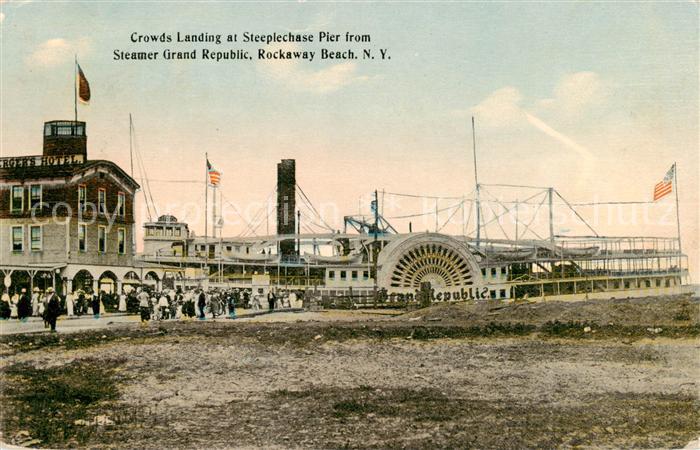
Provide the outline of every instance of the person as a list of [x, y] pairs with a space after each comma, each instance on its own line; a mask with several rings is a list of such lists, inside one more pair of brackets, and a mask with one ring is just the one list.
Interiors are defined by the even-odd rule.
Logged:
[[185, 300], [184, 311], [187, 317], [191, 318], [195, 317], [196, 313], [195, 308], [194, 295], [192, 292], [188, 292]]
[[243, 307], [247, 309], [250, 308], [250, 293], [248, 289], [245, 289], [243, 293]]
[[22, 288], [20, 298], [19, 298], [17, 307], [18, 311], [18, 319], [23, 322], [26, 322], [31, 313], [31, 298], [27, 292], [26, 288]]
[[19, 299], [19, 295], [15, 291], [11, 296], [10, 304], [11, 308], [11, 318], [17, 318], [18, 316], [17, 310], [17, 306]]
[[279, 303], [280, 307], [283, 308], [289, 308], [290, 306], [290, 295], [289, 291], [284, 291], [284, 292], [280, 298]]
[[200, 313], [199, 317], [201, 321], [205, 319], [205, 318], [206, 296], [203, 290], [200, 290], [197, 306], [198, 306]]
[[48, 303], [50, 299], [50, 292], [53, 292], [53, 290], [49, 291], [47, 288], [40, 303], [39, 311], [44, 323], [44, 328], [49, 328], [48, 313]]
[[119, 296], [119, 300], [118, 311], [121, 312], [126, 312], [127, 310], [127, 297], [126, 295], [123, 291]]
[[240, 303], [240, 293], [237, 287], [233, 292], [229, 294], [228, 299], [229, 318], [236, 319], [236, 313], [235, 309], [236, 305]]
[[275, 293], [271, 290], [268, 294], [268, 303], [269, 309], [270, 311], [274, 310], [275, 306], [276, 298]]
[[140, 289], [137, 298], [139, 301], [139, 309], [140, 311], [141, 323], [146, 323], [150, 318], [150, 310], [149, 297], [147, 293]]
[[9, 303], [10, 299], [9, 295], [5, 291], [0, 298], [0, 319], [4, 320], [8, 320], [11, 315], [11, 308]]
[[100, 291], [99, 295], [93, 293], [92, 300], [92, 305], [93, 316], [95, 319], [99, 319], [100, 315], [100, 307], [101, 299], [100, 297], [105, 293], [102, 291]]
[[140, 310], [139, 301], [137, 295], [137, 291], [133, 289], [128, 293], [127, 300], [126, 299], [127, 305], [127, 312], [132, 313], [137, 312]]
[[154, 318], [154, 320], [157, 320], [159, 316], [157, 293], [154, 291], [152, 291], [149, 296], [149, 298], [150, 316]]
[[262, 309], [260, 297], [263, 295], [261, 294], [253, 294], [251, 304], [251, 308], [255, 311]]
[[66, 302], [67, 316], [69, 317], [74, 315], [74, 293], [68, 293], [66, 297]]
[[168, 299], [165, 293], [161, 293], [160, 297], [158, 301], [158, 306], [160, 311], [160, 315], [159, 319], [161, 320], [168, 319], [169, 317], [169, 304]]
[[32, 297], [32, 315], [35, 316], [39, 316], [39, 312], [40, 296], [39, 289], [38, 287], [34, 287]]
[[221, 301], [221, 294], [217, 291], [213, 291], [215, 292], [210, 293], [209, 300], [209, 309], [212, 315], [215, 320], [218, 315], [223, 313], [223, 305]]
[[85, 293], [82, 289], [78, 291], [77, 299], [77, 303], [75, 309], [76, 315], [81, 316], [86, 310], [86, 306]]
[[59, 315], [60, 315], [61, 309], [60, 301], [53, 288], [49, 287], [47, 290], [47, 303], [45, 315], [48, 323], [52, 332], [56, 332], [56, 322]]

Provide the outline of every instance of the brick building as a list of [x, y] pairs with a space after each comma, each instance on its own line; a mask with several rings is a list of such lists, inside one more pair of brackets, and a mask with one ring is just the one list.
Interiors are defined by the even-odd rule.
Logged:
[[0, 158], [0, 268], [4, 276], [4, 288], [38, 287], [42, 290], [51, 285], [65, 294], [79, 288], [104, 289], [108, 291], [120, 291], [123, 283], [134, 282], [142, 278], [139, 270], [134, 268], [134, 198], [139, 186], [134, 179], [112, 161], [88, 159], [86, 126], [84, 122], [68, 121], [52, 121], [44, 124], [43, 151], [41, 155], [5, 158]]

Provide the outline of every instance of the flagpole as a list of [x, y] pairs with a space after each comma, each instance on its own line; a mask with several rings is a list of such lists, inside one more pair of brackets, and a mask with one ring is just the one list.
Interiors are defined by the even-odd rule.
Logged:
[[74, 112], [75, 122], [79, 121], [78, 120], [77, 105], [77, 83], [78, 85], [77, 78], [77, 54], [75, 54], [74, 65]]
[[476, 151], [475, 128], [475, 120], [473, 115], [471, 119], [472, 125], [473, 151], [474, 177], [475, 183], [475, 195], [476, 217], [476, 246], [479, 247], [480, 245], [481, 223], [480, 198], [480, 186], [478, 182], [477, 160]]
[[212, 188], [212, 235], [214, 239], [215, 241], [217, 237], [216, 230], [216, 200], [217, 186], [214, 185]]
[[676, 206], [677, 228], [677, 233], [678, 247], [679, 253], [682, 253], [681, 240], [680, 220], [679, 217], [679, 200], [678, 193], [677, 170], [677, 166], [675, 161], [673, 166], [674, 170], [674, 186]]
[[130, 153], [130, 168], [131, 172], [130, 174], [133, 179], [134, 174], [133, 173], [133, 135], [132, 137], [133, 131], [133, 122], [131, 113], [129, 113], [129, 135], [130, 143], [129, 141]]
[[205, 168], [205, 226], [204, 230], [205, 252], [205, 261], [208, 261], [208, 243], [207, 241], [208, 223], [208, 166], [207, 168], [208, 162], [208, 153], [205, 153], [205, 161], [206, 159]]

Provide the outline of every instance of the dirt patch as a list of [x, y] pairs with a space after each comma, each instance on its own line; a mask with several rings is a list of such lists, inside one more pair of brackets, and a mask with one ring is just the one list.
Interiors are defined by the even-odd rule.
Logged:
[[[170, 448], [477, 448], [596, 447], [656, 448], [682, 447], [700, 434], [698, 393], [700, 389], [700, 348], [697, 323], [692, 320], [652, 325], [630, 321], [610, 324], [602, 314], [560, 315], [559, 319], [515, 321], [512, 309], [501, 322], [489, 315], [491, 306], [483, 306], [483, 321], [465, 321], [466, 305], [439, 305], [395, 318], [358, 315], [356, 321], [313, 321], [313, 314], [298, 322], [172, 322], [59, 335], [6, 336], [0, 339], [3, 416], [1, 420], [3, 441], [33, 442], [40, 447], [165, 449]], [[658, 308], [643, 300], [641, 308]], [[691, 312], [697, 300], [687, 299]]]
[[2, 395], [3, 410], [6, 414], [3, 418], [3, 436], [8, 436], [8, 441], [15, 444], [34, 446], [38, 445], [51, 447], [56, 446], [84, 444], [90, 440], [96, 428], [86, 425], [95, 418], [89, 413], [103, 408], [119, 397], [114, 369], [124, 363], [124, 358], [110, 360], [87, 358], [56, 367], [47, 367], [39, 368], [26, 363], [15, 364], [3, 370]]
[[560, 301], [534, 302], [521, 301], [507, 304], [498, 301], [440, 304], [424, 309], [413, 311], [397, 317], [393, 320], [402, 321], [413, 319], [420, 321], [439, 321], [475, 324], [496, 323], [524, 323], [538, 326], [548, 322], [576, 322], [600, 325], [641, 326], [657, 327], [662, 326], [695, 326], [700, 324], [700, 297], [682, 296], [670, 296], [567, 302]]

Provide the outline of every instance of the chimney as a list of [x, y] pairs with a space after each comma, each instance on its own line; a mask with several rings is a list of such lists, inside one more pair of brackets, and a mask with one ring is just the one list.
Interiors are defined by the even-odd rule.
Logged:
[[[283, 159], [277, 166], [277, 235], [296, 234], [296, 203], [295, 198], [296, 191], [295, 168], [295, 159]], [[286, 240], [280, 242], [280, 254], [284, 256], [296, 254], [295, 243], [294, 239]]]

